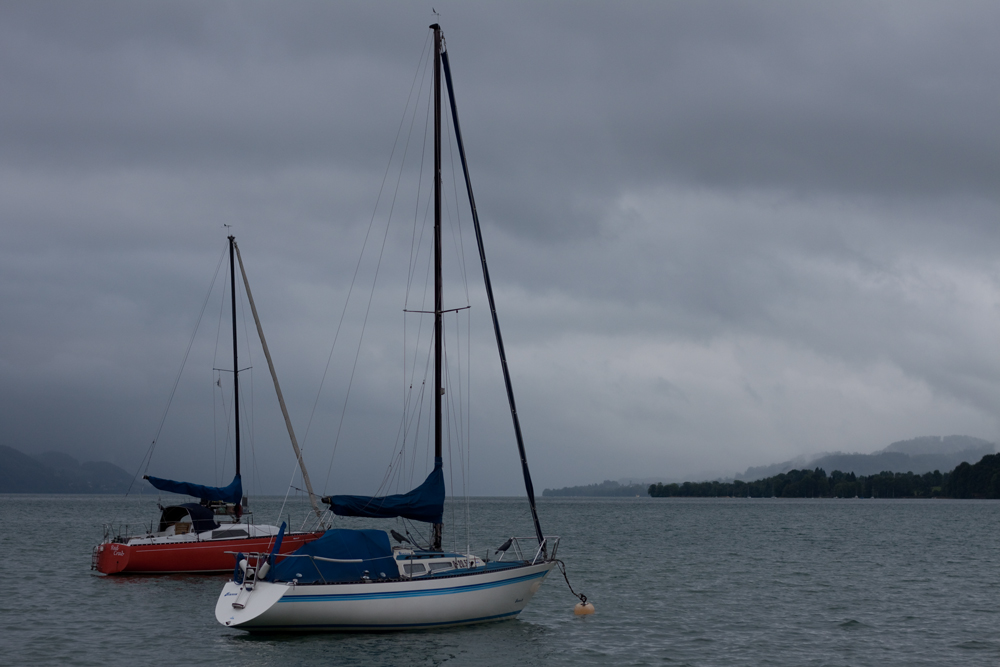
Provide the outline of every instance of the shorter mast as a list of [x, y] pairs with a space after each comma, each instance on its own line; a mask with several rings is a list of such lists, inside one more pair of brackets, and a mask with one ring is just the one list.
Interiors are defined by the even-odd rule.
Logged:
[[234, 243], [236, 254], [247, 295], [265, 357], [267, 361], [280, 407], [282, 412], [293, 450], [296, 456], [303, 478], [312, 508], [322, 524], [323, 519], [322, 512], [318, 506], [308, 473], [292, 425], [283, 396], [265, 337], [263, 332], [238, 246]]

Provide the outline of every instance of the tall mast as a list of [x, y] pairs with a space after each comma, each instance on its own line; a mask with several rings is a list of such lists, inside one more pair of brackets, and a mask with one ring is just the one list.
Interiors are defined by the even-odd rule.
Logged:
[[[429, 27], [433, 30], [434, 60], [433, 94], [434, 100], [434, 338], [435, 360], [435, 466], [442, 457], [442, 396], [444, 389], [442, 382], [442, 325], [443, 295], [441, 237], [441, 92], [440, 88], [441, 52], [441, 30], [439, 24], [434, 24]], [[432, 532], [432, 550], [441, 551], [443, 524], [435, 523]]]
[[235, 240], [233, 235], [228, 236], [229, 244], [232, 321], [233, 349], [234, 393], [235, 437], [235, 455], [236, 475], [240, 476], [240, 430], [238, 368], [237, 333], [236, 304], [236, 290], [234, 248]]

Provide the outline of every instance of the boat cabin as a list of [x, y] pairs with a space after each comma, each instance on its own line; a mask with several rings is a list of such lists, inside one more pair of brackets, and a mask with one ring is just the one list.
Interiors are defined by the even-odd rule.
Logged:
[[220, 527], [219, 523], [215, 521], [215, 514], [212, 508], [196, 503], [183, 503], [185, 504], [163, 507], [157, 532], [163, 533], [170, 532], [176, 535], [191, 533], [197, 534], [213, 530]]
[[482, 567], [486, 564], [477, 557], [463, 554], [442, 552], [414, 550], [402, 547], [395, 547], [393, 549], [401, 577], [406, 578], [414, 578], [438, 574], [453, 573], [454, 570]]

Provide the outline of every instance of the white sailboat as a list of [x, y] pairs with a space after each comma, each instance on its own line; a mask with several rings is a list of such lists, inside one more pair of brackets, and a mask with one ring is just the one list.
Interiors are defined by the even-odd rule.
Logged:
[[[440, 25], [433, 24], [434, 78], [434, 327], [435, 466], [425, 481], [409, 493], [379, 497], [331, 496], [323, 499], [337, 515], [404, 519], [431, 523], [430, 543], [423, 549], [392, 530], [400, 545], [392, 546], [386, 531], [336, 529], [290, 554], [280, 555], [281, 536], [271, 553], [238, 554], [233, 579], [226, 584], [216, 604], [216, 620], [225, 626], [250, 631], [354, 631], [421, 629], [469, 624], [513, 618], [523, 610], [557, 562], [558, 537], [543, 535], [538, 519], [531, 480], [505, 356], [457, 114], [449, 62]], [[445, 489], [442, 458], [442, 317], [443, 309], [441, 266], [441, 71], [446, 79], [455, 136], [463, 169], [492, 317], [535, 534], [532, 538], [510, 538], [495, 551], [501, 559], [488, 562], [474, 555], [441, 550]]]

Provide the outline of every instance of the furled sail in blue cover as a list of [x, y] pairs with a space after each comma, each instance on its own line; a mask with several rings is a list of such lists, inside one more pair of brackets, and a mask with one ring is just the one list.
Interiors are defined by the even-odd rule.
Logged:
[[445, 489], [442, 458], [436, 456], [434, 469], [421, 485], [407, 493], [378, 497], [339, 495], [322, 498], [324, 502], [328, 503], [335, 514], [343, 516], [355, 516], [381, 518], [390, 518], [401, 517], [413, 520], [431, 523], [442, 523]]
[[398, 571], [387, 534], [380, 530], [331, 529], [318, 539], [304, 545], [291, 554], [287, 554], [273, 567], [265, 578], [274, 581], [290, 581], [294, 579], [301, 583], [361, 582], [366, 573], [370, 580], [399, 578]]
[[144, 476], [154, 487], [160, 490], [180, 494], [185, 494], [209, 501], [221, 501], [239, 504], [243, 496], [241, 478], [238, 473], [227, 487], [213, 487], [158, 478], [151, 476]]

